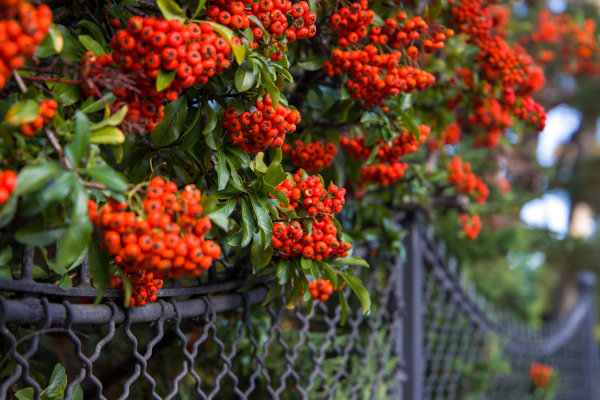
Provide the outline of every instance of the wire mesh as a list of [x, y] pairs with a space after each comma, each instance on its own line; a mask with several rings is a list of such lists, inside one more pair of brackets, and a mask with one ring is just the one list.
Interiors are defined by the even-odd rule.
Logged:
[[[161, 289], [158, 302], [139, 308], [123, 309], [118, 292], [108, 291], [101, 305], [82, 304], [80, 297], [94, 297], [95, 291], [89, 285], [89, 271], [82, 265], [78, 285], [67, 291], [31, 280], [32, 251], [25, 248], [22, 280], [0, 282], [0, 400], [12, 399], [17, 389], [33, 387], [34, 397], [39, 399], [53, 365], [59, 363], [65, 368], [68, 379], [64, 398], [135, 399], [405, 399], [526, 399], [531, 387], [527, 372], [532, 361], [552, 365], [558, 373], [557, 399], [596, 399], [600, 371], [593, 337], [594, 319], [594, 281], [588, 276], [580, 282], [580, 301], [567, 318], [539, 329], [517, 323], [485, 304], [473, 287], [461, 282], [456, 263], [447, 262], [443, 246], [437, 246], [432, 233], [413, 214], [397, 216], [399, 223], [406, 231], [407, 257], [387, 253], [385, 245], [357, 245], [357, 250], [368, 256], [372, 268], [358, 271], [373, 299], [371, 314], [364, 315], [349, 289], [341, 292], [351, 304], [347, 322], [341, 326], [342, 308], [335, 295], [326, 303], [286, 305], [282, 295], [266, 306], [261, 305], [268, 292], [269, 282], [263, 282], [243, 293], [235, 293], [242, 281], [211, 281], [192, 287]], [[494, 349], [503, 355], [502, 368], [487, 371]]]

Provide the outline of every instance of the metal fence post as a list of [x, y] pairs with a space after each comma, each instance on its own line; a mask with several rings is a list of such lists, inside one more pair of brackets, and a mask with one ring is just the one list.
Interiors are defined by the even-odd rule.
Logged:
[[403, 336], [404, 356], [408, 378], [403, 390], [403, 400], [423, 400], [424, 375], [423, 330], [424, 317], [423, 308], [423, 285], [424, 279], [423, 244], [419, 230], [422, 226], [422, 214], [414, 213], [407, 219], [409, 232], [405, 240], [407, 254], [406, 261], [403, 265], [404, 270], [402, 276], [404, 297], [406, 306], [406, 312], [403, 324]]
[[600, 394], [600, 367], [598, 364], [598, 357], [596, 344], [594, 335], [596, 324], [596, 290], [597, 280], [595, 274], [589, 271], [583, 271], [578, 274], [577, 284], [579, 295], [585, 297], [587, 302], [587, 316], [583, 327], [584, 331], [583, 346], [586, 355], [583, 368], [585, 376], [584, 382], [588, 400], [597, 399]]

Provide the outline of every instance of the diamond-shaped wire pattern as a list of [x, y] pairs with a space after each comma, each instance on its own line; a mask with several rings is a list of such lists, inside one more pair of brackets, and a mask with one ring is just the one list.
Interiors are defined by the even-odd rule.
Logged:
[[[552, 365], [558, 372], [558, 399], [593, 399], [600, 371], [593, 341], [594, 313], [593, 283], [582, 280], [580, 301], [567, 319], [536, 329], [516, 323], [484, 304], [474, 290], [461, 283], [455, 264], [446, 261], [443, 247], [436, 247], [432, 231], [424, 229], [411, 214], [398, 217], [408, 232], [406, 258], [386, 253], [386, 246], [358, 246], [357, 250], [369, 256], [371, 268], [358, 270], [373, 299], [371, 313], [364, 316], [354, 295], [346, 288], [341, 294], [352, 305], [345, 325], [341, 326], [342, 310], [336, 295], [325, 303], [318, 302], [310, 309], [302, 302], [289, 309], [281, 296], [266, 306], [261, 305], [269, 289], [265, 282], [243, 293], [236, 293], [237, 284], [210, 282], [202, 287], [164, 290], [159, 301], [142, 308], [124, 309], [109, 297], [97, 307], [79, 302], [77, 296], [88, 297], [93, 289], [81, 285], [63, 293], [48, 285], [29, 281], [0, 281], [0, 400], [12, 399], [17, 390], [30, 386], [38, 399], [53, 366], [60, 362], [68, 375], [65, 400], [83, 392], [84, 399], [383, 399], [464, 399], [467, 394], [480, 399], [527, 399], [531, 388], [527, 372], [532, 361]], [[499, 368], [488, 368], [496, 353], [503, 355]]]

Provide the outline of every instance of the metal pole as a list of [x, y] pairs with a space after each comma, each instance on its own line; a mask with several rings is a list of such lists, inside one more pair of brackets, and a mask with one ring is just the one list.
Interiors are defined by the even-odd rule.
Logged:
[[409, 233], [406, 238], [405, 243], [407, 254], [407, 259], [403, 266], [404, 298], [406, 302], [406, 313], [403, 326], [404, 330], [403, 351], [406, 363], [408, 378], [403, 391], [403, 400], [423, 400], [424, 376], [423, 331], [423, 276], [424, 272], [423, 253], [423, 246], [419, 230], [422, 226], [422, 214], [414, 213], [408, 219]]

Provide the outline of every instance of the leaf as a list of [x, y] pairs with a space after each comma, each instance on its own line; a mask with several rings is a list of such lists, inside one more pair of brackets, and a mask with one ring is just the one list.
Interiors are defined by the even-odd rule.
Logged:
[[218, 157], [217, 163], [215, 167], [218, 175], [218, 190], [222, 190], [226, 187], [230, 177], [230, 174], [227, 163], [227, 159], [223, 151], [219, 149], [217, 153], [217, 159]]
[[66, 233], [57, 244], [56, 264], [58, 268], [67, 268], [85, 252], [91, 239], [92, 228], [92, 224], [88, 216], [87, 206], [88, 196], [86, 189], [80, 184], [76, 185], [71, 198], [73, 204], [71, 222]]
[[124, 295], [124, 301], [123, 305], [127, 308], [131, 306], [131, 299], [133, 286], [131, 282], [128, 277], [124, 273], [120, 272], [120, 276], [121, 276]]
[[369, 268], [369, 265], [366, 260], [360, 257], [356, 256], [348, 256], [348, 257], [337, 259], [329, 263], [333, 266], [343, 266], [350, 265], [362, 267], [367, 268]]
[[322, 69], [324, 63], [329, 58], [323, 54], [316, 54], [306, 59], [298, 62], [297, 65], [303, 69], [309, 71], [316, 71]]
[[271, 76], [269, 71], [265, 68], [261, 74], [262, 77], [265, 84], [265, 87], [270, 96], [273, 103], [273, 108], [276, 108], [280, 100], [281, 95], [279, 90], [272, 80]]
[[261, 305], [263, 306], [267, 305], [274, 299], [278, 296], [279, 296], [282, 290], [282, 286], [277, 282], [275, 282], [271, 287], [267, 295], [267, 296]]
[[243, 199], [242, 204], [242, 230], [241, 247], [245, 247], [249, 244], [252, 239], [253, 234], [255, 227], [254, 219], [249, 205], [246, 199]]
[[250, 260], [253, 265], [259, 269], [264, 267], [269, 264], [273, 255], [273, 247], [269, 246], [263, 247], [261, 244], [260, 233], [254, 231], [250, 255]]
[[177, 72], [177, 68], [170, 71], [166, 71], [162, 68], [160, 68], [159, 71], [156, 81], [156, 90], [159, 92], [164, 90], [165, 89], [172, 83], [175, 78]]
[[83, 392], [80, 385], [78, 385], [74, 388], [73, 393], [72, 400], [83, 400]]
[[18, 183], [13, 194], [14, 197], [20, 196], [34, 192], [44, 186], [55, 174], [59, 169], [58, 165], [54, 162], [40, 162], [40, 163], [27, 166], [20, 171], [18, 177]]
[[77, 167], [80, 161], [87, 151], [90, 137], [90, 122], [86, 116], [81, 111], [76, 111], [75, 120], [75, 133], [72, 141], [65, 146], [65, 151], [66, 155], [74, 166]]
[[420, 134], [420, 129], [419, 125], [415, 119], [407, 114], [407, 113], [401, 110], [396, 110], [401, 117], [404, 125], [405, 126], [413, 133], [418, 143], [421, 139]]
[[128, 182], [125, 176], [119, 172], [108, 166], [96, 166], [85, 170], [85, 173], [91, 177], [96, 181], [107, 186], [111, 190], [117, 192], [124, 192], [128, 186]]
[[106, 104], [105, 102], [113, 103], [116, 99], [116, 98], [112, 92], [109, 92], [103, 96], [103, 98], [96, 100], [90, 96], [81, 106], [78, 110], [84, 113], [93, 113], [101, 110], [105, 108]]
[[58, 240], [65, 234], [66, 230], [65, 228], [61, 228], [44, 230], [40, 220], [33, 223], [23, 226], [16, 231], [14, 236], [17, 241], [23, 244], [28, 245], [41, 247], [50, 245], [54, 243]]
[[263, 177], [263, 183], [270, 186], [275, 187], [277, 186], [286, 179], [287, 175], [283, 170], [280, 164], [271, 164], [268, 168]]
[[284, 207], [289, 207], [289, 202], [288, 198], [282, 191], [278, 190], [273, 190], [273, 191], [269, 193], [274, 196], [279, 202], [283, 204]]
[[31, 123], [39, 114], [40, 107], [38, 102], [32, 99], [23, 99], [12, 106], [7, 112], [5, 117], [5, 121], [14, 126], [20, 126], [24, 124]]
[[163, 16], [168, 20], [177, 19], [183, 22], [186, 20], [185, 14], [179, 5], [173, 0], [157, 0], [157, 4]]
[[200, 0], [198, 3], [198, 5], [192, 17], [192, 19], [196, 17], [201, 11], [205, 4], [207, 0]]
[[56, 364], [52, 373], [48, 387], [42, 391], [40, 398], [43, 400], [62, 400], [64, 397], [64, 392], [67, 385], [67, 378], [65, 368], [60, 364]]
[[243, 92], [248, 90], [252, 88], [256, 81], [257, 75], [252, 72], [246, 70], [242, 68], [239, 68], [236, 73], [235, 78], [235, 86], [238, 92]]
[[90, 272], [93, 277], [94, 286], [107, 287], [110, 283], [110, 260], [107, 253], [100, 248], [99, 244], [94, 241], [90, 243], [89, 249], [88, 262], [89, 262]]
[[101, 55], [106, 53], [102, 45], [99, 44], [95, 39], [88, 35], [80, 35], [79, 34], [78, 39], [83, 46], [89, 51], [90, 51], [96, 55]]
[[261, 235], [262, 241], [264, 248], [269, 247], [271, 241], [272, 233], [273, 235], [272, 228], [273, 224], [271, 219], [268, 213], [261, 205], [257, 199], [252, 196], [249, 196], [251, 203], [256, 219], [258, 223], [258, 227]]
[[348, 304], [341, 290], [338, 291], [338, 296], [341, 308], [341, 316], [340, 325], [343, 326], [345, 325], [347, 318], [349, 309]]
[[92, 132], [91, 133], [89, 140], [90, 143], [99, 144], [122, 144], [125, 140], [125, 136], [123, 132], [118, 128], [113, 126], [109, 126]]
[[78, 102], [82, 96], [81, 95], [81, 90], [80, 86], [76, 84], [60, 83], [56, 83], [51, 86], [51, 90], [55, 93], [54, 100], [61, 104], [65, 106], [69, 106], [74, 104]]
[[186, 96], [180, 96], [178, 99], [168, 104], [165, 108], [165, 116], [151, 133], [152, 142], [158, 147], [162, 147], [170, 144], [176, 140], [181, 134], [187, 113], [187, 100]]
[[279, 284], [283, 285], [286, 283], [290, 280], [291, 273], [290, 262], [286, 260], [280, 260], [280, 261], [277, 266], [276, 275]]
[[4, 266], [5, 265], [11, 260], [12, 256], [12, 246], [8, 245], [1, 251], [0, 252], [0, 266]]
[[337, 237], [341, 238], [343, 232], [342, 227], [340, 223], [335, 217], [331, 216], [330, 219], [336, 228], [337, 232], [337, 234], [336, 232]]
[[208, 216], [210, 219], [212, 221], [224, 230], [227, 231], [229, 230], [229, 222], [228, 218], [234, 210], [237, 203], [237, 199], [233, 198], [224, 203], [218, 205]]
[[65, 291], [71, 289], [73, 285], [72, 280], [68, 274], [64, 274], [59, 283], [59, 287], [63, 290]]
[[128, 107], [129, 106], [125, 105], [115, 113], [111, 115], [107, 118], [105, 118], [101, 121], [92, 125], [91, 128], [92, 131], [96, 131], [108, 126], [112, 126], [115, 127], [121, 124], [125, 118], [128, 112]]
[[100, 27], [96, 24], [89, 20], [85, 20], [78, 21], [78, 24], [88, 30], [97, 43], [99, 43], [103, 48], [107, 44], [104, 36]]
[[33, 400], [34, 398], [34, 389], [31, 387], [27, 387], [16, 392], [14, 395], [17, 400]]
[[212, 25], [215, 32], [221, 36], [224, 37], [231, 47], [233, 53], [239, 66], [243, 63], [245, 57], [246, 49], [244, 45], [236, 45], [232, 40], [235, 36], [232, 30], [224, 26], [214, 22], [210, 21], [202, 21]]
[[64, 43], [64, 40], [62, 35], [56, 24], [51, 24], [49, 31], [49, 36], [51, 39], [53, 46], [57, 53], [58, 53], [62, 52]]
[[338, 271], [339, 275], [346, 281], [361, 303], [363, 310], [363, 314], [365, 314], [369, 311], [371, 303], [370, 297], [368, 292], [362, 284], [359, 279], [349, 274], [344, 272]]
[[282, 148], [281, 147], [276, 149], [275, 154], [272, 158], [271, 165], [276, 164], [280, 164], [282, 160], [283, 156]]

